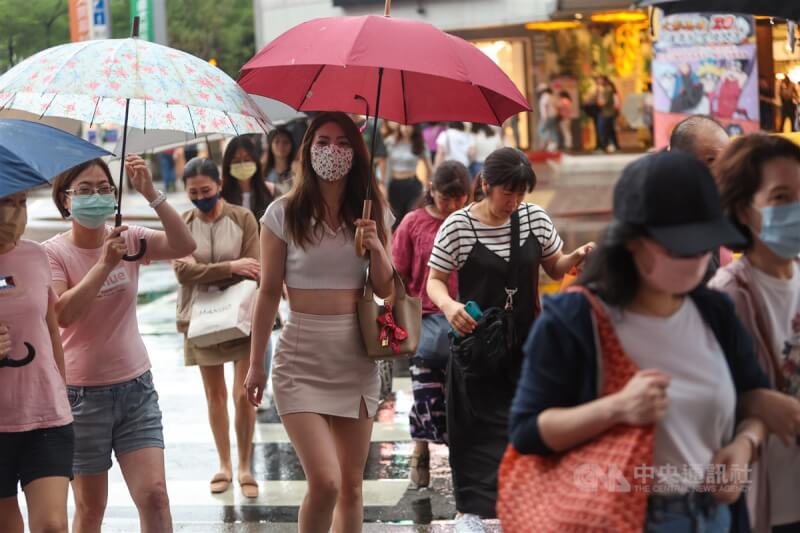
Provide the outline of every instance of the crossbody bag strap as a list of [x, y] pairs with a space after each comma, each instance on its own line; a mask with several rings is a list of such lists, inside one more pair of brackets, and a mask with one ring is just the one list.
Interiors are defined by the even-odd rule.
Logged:
[[505, 310], [511, 312], [514, 308], [514, 298], [518, 291], [518, 287], [520, 264], [520, 221], [519, 210], [516, 210], [511, 217], [510, 225], [511, 233], [510, 254], [506, 277], [505, 286], [506, 297]]

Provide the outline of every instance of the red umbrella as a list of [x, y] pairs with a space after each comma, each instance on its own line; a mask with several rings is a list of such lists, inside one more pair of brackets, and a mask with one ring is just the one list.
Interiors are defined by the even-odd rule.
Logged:
[[[316, 19], [295, 26], [268, 44], [242, 68], [239, 84], [248, 92], [281, 101], [300, 111], [340, 111], [371, 115], [406, 124], [430, 121], [470, 121], [500, 125], [509, 117], [531, 109], [526, 100], [506, 74], [487, 56], [473, 45], [421, 21], [389, 18], [391, 0], [387, 0], [385, 16], [335, 17]], [[369, 217], [369, 192], [365, 205], [365, 218]]]

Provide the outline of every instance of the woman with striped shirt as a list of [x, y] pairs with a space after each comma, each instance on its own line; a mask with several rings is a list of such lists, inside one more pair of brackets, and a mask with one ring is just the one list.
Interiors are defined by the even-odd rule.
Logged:
[[[522, 359], [520, 343], [524, 340], [539, 310], [538, 279], [540, 265], [553, 279], [559, 279], [568, 271], [582, 262], [593, 244], [588, 244], [567, 255], [562, 252], [563, 243], [547, 213], [539, 206], [523, 202], [524, 196], [535, 188], [536, 176], [526, 156], [516, 149], [502, 148], [494, 152], [486, 159], [481, 178], [485, 198], [451, 214], [438, 231], [429, 265], [430, 272], [427, 288], [429, 297], [444, 313], [455, 332], [461, 336], [471, 335], [478, 324], [466, 311], [464, 303], [472, 300], [483, 310], [493, 307], [504, 308], [510, 300], [513, 305], [513, 327], [517, 341], [511, 351], [511, 382], [508, 375], [484, 375], [481, 382], [467, 381], [456, 359], [452, 358], [448, 369], [447, 400], [447, 419], [450, 447], [450, 463], [452, 468], [457, 510], [460, 517], [455, 531], [484, 532], [480, 519], [495, 517], [497, 469], [508, 442], [508, 415]], [[447, 288], [447, 279], [451, 272], [458, 272], [459, 302], [450, 297]], [[510, 265], [512, 246], [512, 228], [519, 228], [515, 265]]]

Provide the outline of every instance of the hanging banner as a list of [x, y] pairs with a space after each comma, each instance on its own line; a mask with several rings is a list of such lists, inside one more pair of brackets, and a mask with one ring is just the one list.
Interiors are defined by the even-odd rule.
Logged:
[[725, 14], [678, 14], [661, 18], [652, 66], [655, 146], [665, 148], [674, 125], [692, 114], [708, 115], [720, 121], [732, 135], [759, 130], [758, 72], [755, 33], [755, 21], [752, 16]]
[[91, 39], [107, 39], [111, 38], [111, 31], [109, 6], [110, 0], [95, 0], [91, 2], [92, 6], [92, 10]]
[[130, 7], [131, 21], [136, 16], [140, 17], [140, 38], [152, 42], [154, 42], [155, 33], [154, 28], [153, 5], [152, 0], [130, 0]]
[[78, 42], [88, 40], [92, 38], [91, 18], [92, 4], [89, 0], [69, 0], [68, 9], [70, 24], [70, 38], [72, 42]]

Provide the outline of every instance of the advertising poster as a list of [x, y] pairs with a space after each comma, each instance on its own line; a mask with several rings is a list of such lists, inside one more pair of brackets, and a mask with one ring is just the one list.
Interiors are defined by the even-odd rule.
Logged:
[[755, 21], [752, 16], [725, 14], [680, 14], [662, 18], [655, 47], [655, 58], [652, 64], [653, 77], [655, 147], [666, 147], [673, 126], [688, 116], [695, 114], [708, 115], [720, 121], [732, 136], [759, 130], [758, 72], [755, 36]]

